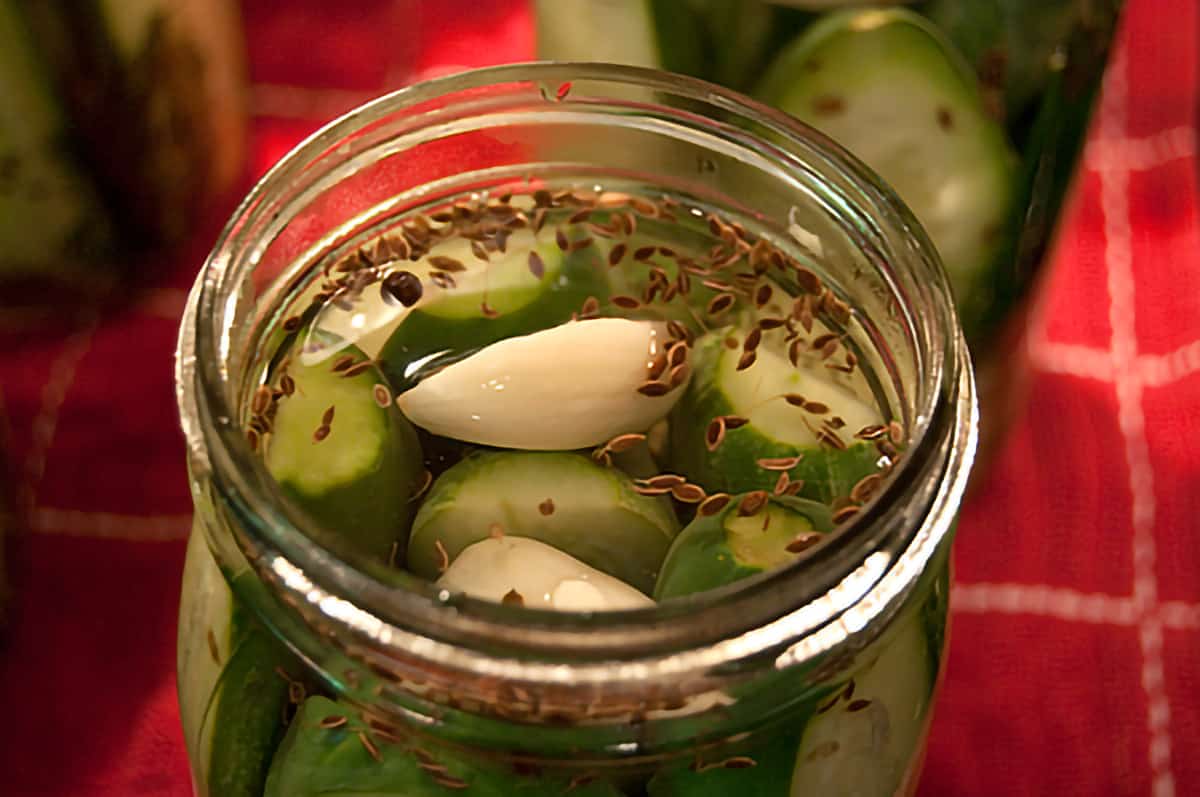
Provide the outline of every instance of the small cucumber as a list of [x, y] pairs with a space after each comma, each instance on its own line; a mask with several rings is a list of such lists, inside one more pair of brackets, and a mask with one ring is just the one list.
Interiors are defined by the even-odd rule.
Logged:
[[[535, 245], [527, 231], [518, 231], [509, 239], [507, 255], [495, 254], [487, 265], [474, 258], [464, 241], [438, 248], [436, 256], [453, 258], [467, 268], [451, 275], [455, 287], [434, 290], [426, 288], [427, 295], [402, 317], [380, 352], [384, 371], [399, 391], [412, 384], [411, 366], [433, 355], [463, 355], [502, 340], [559, 325], [571, 319], [590, 296], [602, 301], [608, 297], [607, 265], [597, 247], [589, 247], [565, 254], [552, 242]], [[531, 251], [540, 258], [540, 269], [530, 269]], [[413, 273], [421, 274], [427, 264], [418, 264]]]
[[637, 493], [631, 480], [622, 472], [596, 464], [589, 457], [572, 453], [544, 452], [479, 452], [454, 465], [435, 481], [415, 519], [408, 547], [408, 569], [432, 580], [468, 546], [499, 533], [538, 539], [648, 594], [668, 548], [680, 528], [675, 516], [655, 499]]
[[301, 673], [295, 658], [237, 602], [207, 546], [200, 528], [195, 528], [189, 540], [182, 587], [178, 653], [179, 702], [185, 741], [201, 793], [231, 797], [260, 797], [272, 754], [284, 735], [283, 714], [289, 699], [288, 682], [277, 673], [278, 669], [298, 679]]
[[[735, 327], [712, 332], [697, 341], [692, 356], [693, 378], [670, 418], [671, 443], [668, 466], [711, 492], [741, 493], [774, 488], [780, 472], [762, 468], [760, 460], [801, 457], [787, 472], [791, 481], [804, 481], [800, 496], [826, 502], [847, 494], [858, 481], [877, 470], [878, 452], [868, 443], [847, 441], [844, 450], [821, 444], [808, 424], [805, 411], [788, 403], [785, 396], [799, 393], [807, 400], [827, 405], [829, 416], [843, 419], [845, 438], [864, 427], [881, 423], [880, 412], [822, 367], [796, 367], [770, 343], [761, 344], [754, 365], [738, 371], [741, 348], [727, 346], [727, 341], [741, 339]], [[707, 433], [710, 420], [724, 416], [745, 419], [746, 424], [727, 430], [722, 441], [710, 450]]]
[[[384, 407], [377, 403], [376, 388], [385, 378], [374, 365], [348, 378], [332, 369], [343, 356], [359, 362], [365, 359], [354, 347], [346, 347], [331, 361], [308, 367], [293, 361], [286, 372], [295, 385], [294, 393], [279, 400], [265, 456], [270, 473], [293, 500], [323, 526], [348, 540], [354, 548], [377, 558], [387, 559], [395, 542], [403, 543], [414, 508], [411, 497], [419, 486], [423, 470], [421, 449], [414, 429], [391, 400]], [[328, 427], [328, 434], [321, 439], [317, 429]], [[328, 424], [323, 423], [331, 407], [334, 415]]]
[[905, 9], [832, 12], [810, 27], [776, 59], [757, 90], [757, 96], [821, 130], [853, 152], [893, 187], [925, 228], [940, 253], [960, 301], [968, 300], [977, 283], [985, 283], [1002, 247], [1014, 190], [1016, 158], [1002, 128], [987, 114], [976, 77], [952, 43], [923, 17]]
[[688, 4], [674, 0], [587, 0], [583, 2], [563, 2], [559, 0], [537, 0], [536, 7], [538, 57], [545, 60], [606, 62], [662, 69], [689, 74], [700, 74], [705, 64], [700, 39], [700, 23]]
[[[304, 702], [273, 762], [263, 797], [448, 797], [467, 794], [483, 797], [557, 797], [566, 793], [580, 797], [620, 797], [620, 791], [606, 782], [572, 783], [566, 777], [535, 774], [519, 774], [512, 768], [478, 762], [438, 749], [425, 750], [413, 744], [401, 746], [381, 740], [361, 719], [353, 707], [315, 695]], [[323, 727], [337, 718], [346, 718], [338, 727]]]
[[819, 538], [819, 534], [830, 531], [833, 527], [828, 507], [820, 503], [794, 498], [776, 498], [752, 512], [743, 511], [747, 496], [735, 496], [725, 508], [710, 516], [699, 515], [677, 536], [668, 553], [657, 579], [654, 596], [657, 601], [717, 588], [791, 562]]

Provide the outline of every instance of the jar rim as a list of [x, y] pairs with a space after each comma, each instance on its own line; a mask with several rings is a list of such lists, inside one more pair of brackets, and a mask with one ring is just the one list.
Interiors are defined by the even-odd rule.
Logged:
[[[258, 573], [375, 651], [419, 650], [432, 661], [461, 672], [525, 682], [628, 683], [706, 672], [770, 652], [777, 666], [803, 661], [844, 641], [898, 605], [952, 527], [974, 454], [977, 422], [973, 376], [946, 279], [934, 251], [908, 210], [877, 177], [838, 145], [789, 116], [722, 87], [691, 78], [636, 67], [573, 63], [525, 63], [475, 70], [432, 80], [385, 95], [332, 121], [291, 151], [256, 184], [223, 230], [194, 287], [181, 329], [177, 361], [177, 392], [195, 486], [199, 475], [212, 481], [216, 495], [247, 521], [241, 546], [252, 548]], [[236, 280], [254, 266], [238, 253], [255, 227], [249, 222], [272, 212], [271, 195], [298, 181], [311, 180], [310, 166], [348, 137], [402, 110], [509, 83], [531, 92], [553, 85], [582, 82], [644, 89], [704, 104], [773, 132], [777, 142], [771, 152], [795, 169], [807, 160], [834, 167], [895, 214], [936, 317], [932, 324], [941, 338], [918, 377], [924, 400], [915, 409], [911, 449], [875, 500], [842, 530], [840, 543], [819, 548], [813, 556], [720, 591], [719, 597], [675, 600], [643, 609], [592, 615], [538, 612], [471, 601], [456, 602], [452, 611], [427, 593], [396, 590], [338, 558], [304, 533], [305, 521], [273, 499], [270, 477], [241, 434], [236, 398], [238, 376], [227, 369]], [[904, 499], [914, 502], [904, 517], [885, 518], [886, 510]], [[898, 541], [898, 534], [909, 536], [896, 556], [881, 551], [884, 540]], [[486, 651], [499, 644], [511, 654], [501, 658]], [[581, 660], [567, 672], [560, 668], [564, 660]]]

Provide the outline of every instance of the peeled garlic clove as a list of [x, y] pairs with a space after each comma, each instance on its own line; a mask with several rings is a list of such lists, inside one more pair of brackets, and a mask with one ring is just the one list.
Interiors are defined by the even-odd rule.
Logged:
[[534, 539], [507, 535], [485, 539], [467, 547], [457, 556], [437, 582], [440, 586], [478, 598], [500, 602], [518, 602], [527, 607], [575, 612], [629, 609], [655, 605], [652, 600], [624, 582], [590, 567], [577, 559], [551, 546]]
[[648, 381], [648, 368], [670, 341], [663, 323], [615, 318], [602, 318], [584, 321], [575, 321], [531, 334], [499, 341], [427, 378], [398, 397], [397, 403], [410, 421], [437, 435], [491, 446], [530, 450], [570, 450], [603, 444], [618, 434], [646, 429], [665, 416], [683, 393], [687, 378], [659, 397], [638, 392]]

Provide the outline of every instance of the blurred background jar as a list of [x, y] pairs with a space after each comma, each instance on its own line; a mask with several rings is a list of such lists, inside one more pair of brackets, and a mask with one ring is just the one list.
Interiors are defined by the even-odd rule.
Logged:
[[238, 3], [228, 0], [79, 0], [49, 3], [32, 0], [0, 0], [0, 213], [0, 304], [8, 316], [26, 322], [29, 313], [66, 303], [94, 301], [135, 276], [151, 273], [146, 258], [184, 240], [202, 219], [206, 209], [236, 183], [244, 167], [246, 120], [244, 50]]
[[981, 462], [998, 449], [1007, 428], [1025, 404], [1027, 373], [1020, 344], [1027, 301], [1049, 248], [1080, 154], [1123, 0], [932, 0], [904, 3], [851, 0], [536, 0], [538, 55], [544, 59], [624, 62], [689, 74], [740, 90], [787, 112], [832, 137], [871, 167], [897, 192], [929, 232], [949, 272], [978, 375], [982, 413]]

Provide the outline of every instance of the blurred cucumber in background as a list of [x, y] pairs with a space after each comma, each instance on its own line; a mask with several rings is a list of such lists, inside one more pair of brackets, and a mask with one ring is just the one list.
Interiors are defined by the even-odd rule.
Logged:
[[539, 57], [552, 60], [616, 61], [680, 72], [735, 88], [776, 106], [824, 132], [855, 153], [895, 189], [929, 232], [952, 278], [964, 327], [977, 357], [986, 352], [1028, 288], [1045, 253], [1079, 154], [1120, 10], [1121, 0], [929, 0], [925, 2], [872, 4], [840, 0], [536, 0]]
[[212, 201], [240, 178], [245, 144], [244, 49], [238, 4], [232, 0], [0, 0], [0, 235], [0, 292], [5, 309], [95, 295], [144, 267], [144, 256], [184, 239]]

